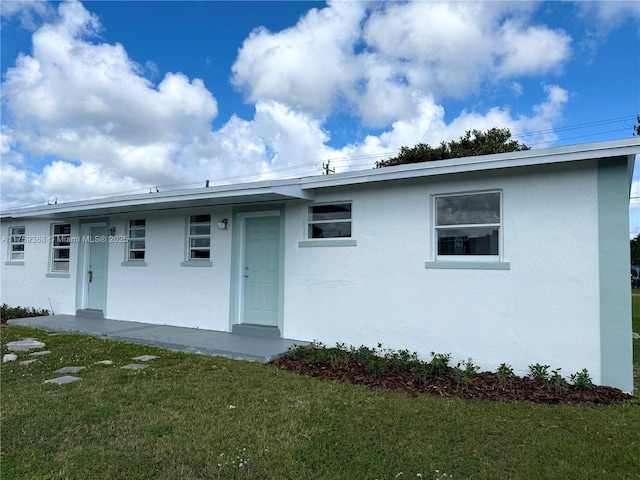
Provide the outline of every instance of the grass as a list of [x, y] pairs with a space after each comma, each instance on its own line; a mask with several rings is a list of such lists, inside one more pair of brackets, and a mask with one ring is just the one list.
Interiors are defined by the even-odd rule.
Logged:
[[[268, 365], [170, 351], [79, 335], [55, 334], [12, 325], [1, 327], [2, 343], [31, 336], [45, 342], [52, 353], [27, 366], [12, 362], [1, 365], [0, 475], [1, 479], [187, 479], [204, 478], [241, 479], [392, 479], [396, 478], [515, 479], [559, 479], [638, 478], [640, 406], [637, 400], [620, 406], [596, 408], [479, 402], [423, 396], [415, 398], [346, 384], [323, 382], [282, 371]], [[42, 384], [57, 368], [71, 364], [89, 367], [78, 374], [83, 381], [61, 386]], [[158, 355], [145, 370], [129, 371], [118, 368], [140, 354]], [[106, 358], [115, 361], [113, 366], [93, 364]], [[638, 367], [640, 341], [635, 341], [635, 362]]]

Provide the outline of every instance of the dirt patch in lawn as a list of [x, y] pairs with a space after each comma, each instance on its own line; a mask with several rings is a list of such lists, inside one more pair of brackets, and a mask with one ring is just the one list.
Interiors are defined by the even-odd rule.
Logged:
[[496, 374], [491, 372], [483, 372], [476, 374], [468, 385], [462, 385], [456, 377], [454, 369], [448, 367], [441, 376], [431, 376], [419, 382], [413, 372], [397, 370], [389, 363], [384, 373], [372, 374], [361, 364], [352, 360], [346, 361], [339, 365], [332, 364], [329, 360], [319, 365], [312, 357], [311, 351], [299, 351], [274, 360], [272, 364], [283, 370], [291, 371], [310, 377], [326, 380], [362, 385], [372, 388], [379, 388], [414, 396], [426, 394], [443, 397], [453, 397], [469, 399], [482, 399], [505, 402], [518, 401], [537, 404], [561, 404], [593, 406], [619, 404], [634, 397], [612, 387], [598, 386], [584, 390], [569, 384], [559, 387], [550, 383], [545, 384], [537, 382], [527, 377], [514, 377], [505, 384], [501, 384]]

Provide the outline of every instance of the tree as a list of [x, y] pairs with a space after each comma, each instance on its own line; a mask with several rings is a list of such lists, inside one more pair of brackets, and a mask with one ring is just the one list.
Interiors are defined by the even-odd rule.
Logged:
[[431, 147], [430, 145], [421, 143], [413, 147], [401, 147], [398, 156], [376, 162], [375, 168], [422, 162], [464, 157], [527, 150], [531, 148], [511, 138], [511, 133], [509, 129], [492, 128], [484, 132], [476, 130], [469, 131], [457, 141], [453, 140], [447, 143], [443, 142], [437, 147]]
[[631, 265], [640, 266], [640, 233], [636, 237], [630, 240], [630, 257]]

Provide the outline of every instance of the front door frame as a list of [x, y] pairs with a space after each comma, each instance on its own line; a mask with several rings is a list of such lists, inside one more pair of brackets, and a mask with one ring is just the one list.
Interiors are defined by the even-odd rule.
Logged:
[[270, 205], [237, 207], [233, 207], [232, 240], [232, 262], [229, 319], [229, 332], [235, 324], [240, 324], [244, 322], [244, 268], [246, 252], [246, 219], [264, 217], [279, 217], [279, 240], [278, 259], [279, 265], [278, 288], [278, 329], [283, 333], [284, 303], [284, 261], [285, 251], [284, 247], [285, 225], [284, 204]]
[[76, 310], [80, 310], [87, 309], [88, 301], [88, 286], [86, 281], [87, 275], [89, 258], [91, 242], [85, 241], [91, 236], [91, 227], [104, 227], [107, 233], [105, 253], [105, 274], [103, 292], [103, 305], [101, 310], [105, 319], [107, 314], [106, 309], [107, 303], [109, 252], [109, 244], [108, 240], [109, 222], [109, 218], [101, 218], [99, 219], [89, 219], [81, 221], [79, 225], [79, 230], [80, 236], [79, 241], [77, 270], [76, 293]]

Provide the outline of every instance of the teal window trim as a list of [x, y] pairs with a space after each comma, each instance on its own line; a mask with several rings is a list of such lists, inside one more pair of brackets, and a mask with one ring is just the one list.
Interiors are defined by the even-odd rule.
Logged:
[[180, 263], [181, 267], [212, 267], [213, 265], [214, 264], [210, 261], [202, 260], [192, 260], [188, 261], [184, 261]]
[[121, 262], [121, 266], [126, 267], [133, 267], [131, 266], [140, 267], [146, 267], [147, 265], [148, 264], [144, 261], [123, 261], [125, 262]]
[[5, 261], [4, 265], [5, 264], [7, 266], [24, 266], [26, 262], [22, 261]]
[[299, 247], [332, 247], [353, 246], [357, 246], [357, 240], [353, 239], [316, 239], [310, 240], [299, 241], [298, 244]]
[[476, 261], [472, 262], [458, 261], [429, 261], [425, 262], [425, 269], [462, 269], [485, 270], [510, 270], [510, 262], [492, 262]]
[[70, 274], [66, 273], [47, 273], [46, 272], [45, 277], [50, 278], [70, 278]]

